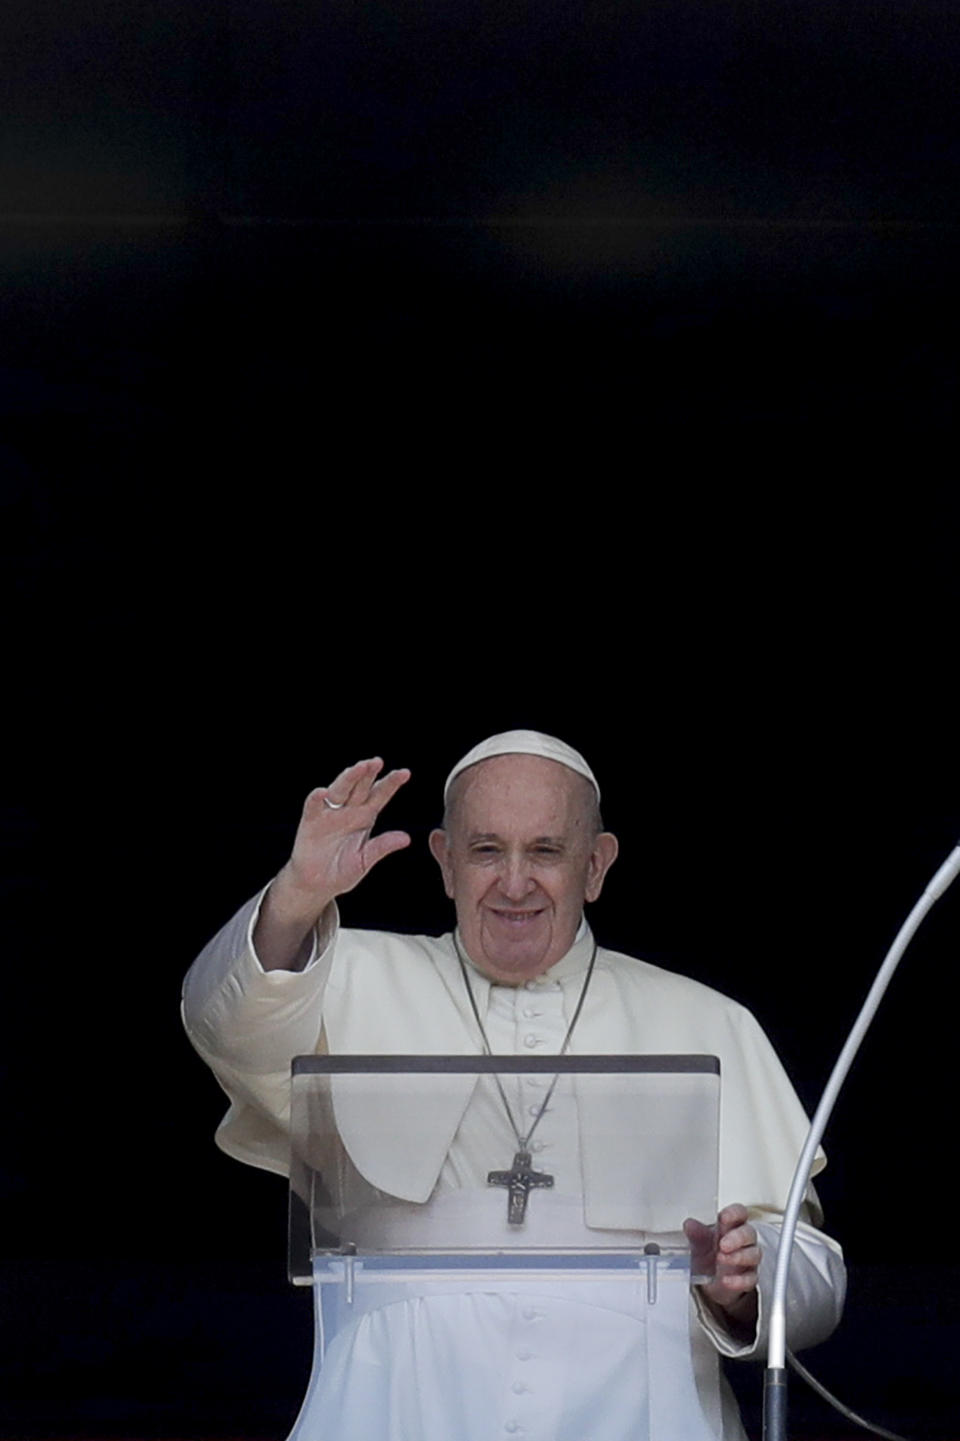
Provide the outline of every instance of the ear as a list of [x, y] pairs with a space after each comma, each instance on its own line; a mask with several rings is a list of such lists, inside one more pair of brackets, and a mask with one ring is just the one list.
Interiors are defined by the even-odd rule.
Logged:
[[446, 830], [436, 828], [430, 834], [428, 842], [431, 853], [440, 867], [442, 873], [445, 892], [449, 898], [454, 899], [453, 875], [450, 857], [450, 844]]
[[618, 839], [611, 832], [601, 832], [596, 837], [589, 861], [585, 897], [586, 901], [594, 901], [599, 897], [607, 871], [617, 858], [619, 847]]

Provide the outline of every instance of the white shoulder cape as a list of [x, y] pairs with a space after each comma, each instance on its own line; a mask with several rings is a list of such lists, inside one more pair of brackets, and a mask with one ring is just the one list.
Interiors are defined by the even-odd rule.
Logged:
[[[300, 973], [262, 971], [249, 945], [254, 906], [252, 901], [201, 955], [185, 985], [184, 1016], [192, 1041], [216, 1073], [232, 1104], [216, 1138], [235, 1157], [281, 1172], [288, 1168], [289, 1077], [292, 1055], [328, 1049], [333, 1054], [478, 1054], [481, 1045], [450, 935], [438, 938], [340, 929], [317, 962]], [[719, 1206], [739, 1201], [766, 1212], [782, 1212], [808, 1120], [770, 1044], [748, 1010], [704, 985], [625, 955], [601, 948], [569, 1054], [705, 1054], [719, 1057], [721, 1069]], [[344, 1116], [345, 1139], [357, 1168], [378, 1188], [413, 1202], [428, 1199], [471, 1096], [474, 1077], [455, 1074], [432, 1112], [431, 1146], [412, 1146], [402, 1107], [392, 1119], [392, 1144], [365, 1151], [362, 1127]], [[599, 1210], [601, 1188], [588, 1180], [603, 1175], [604, 1160], [590, 1140], [604, 1131], [580, 1110], [588, 1225], [625, 1224]], [[573, 1014], [593, 940], [588, 930], [558, 968], [568, 1016]], [[485, 1014], [490, 982], [475, 974], [472, 979], [481, 1016]]]

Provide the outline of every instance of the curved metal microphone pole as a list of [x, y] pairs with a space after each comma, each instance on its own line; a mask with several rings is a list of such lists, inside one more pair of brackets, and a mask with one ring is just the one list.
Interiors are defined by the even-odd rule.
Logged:
[[805, 1196], [816, 1151], [843, 1083], [878, 1006], [906, 948], [928, 911], [960, 873], [960, 848], [958, 844], [942, 864], [909, 914], [888, 952], [833, 1070], [811, 1124], [807, 1139], [796, 1169], [783, 1219], [770, 1312], [768, 1360], [764, 1383], [763, 1441], [786, 1441], [786, 1346], [785, 1303], [789, 1264], [800, 1208]]

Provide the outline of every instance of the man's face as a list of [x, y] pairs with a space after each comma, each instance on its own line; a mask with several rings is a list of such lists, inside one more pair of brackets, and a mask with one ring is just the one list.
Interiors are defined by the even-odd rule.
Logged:
[[504, 755], [476, 764], [456, 779], [448, 821], [450, 830], [431, 833], [430, 847], [442, 870], [446, 892], [455, 902], [460, 933], [470, 958], [492, 981], [517, 985], [541, 974], [561, 959], [573, 943], [585, 900], [595, 899], [618, 850], [614, 836], [594, 831], [593, 791], [588, 781], [560, 763], [536, 756]]

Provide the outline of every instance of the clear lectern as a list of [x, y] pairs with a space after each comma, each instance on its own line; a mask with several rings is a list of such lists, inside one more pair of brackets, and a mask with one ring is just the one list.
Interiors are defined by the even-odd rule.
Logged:
[[716, 1057], [314, 1056], [294, 1059], [291, 1102], [290, 1279], [315, 1287], [316, 1344], [309, 1390], [289, 1441], [484, 1441], [503, 1436], [539, 1441], [705, 1441], [714, 1435], [701, 1412], [689, 1340], [691, 1257], [682, 1222], [690, 1216], [709, 1224], [716, 1218], [720, 1076]]

